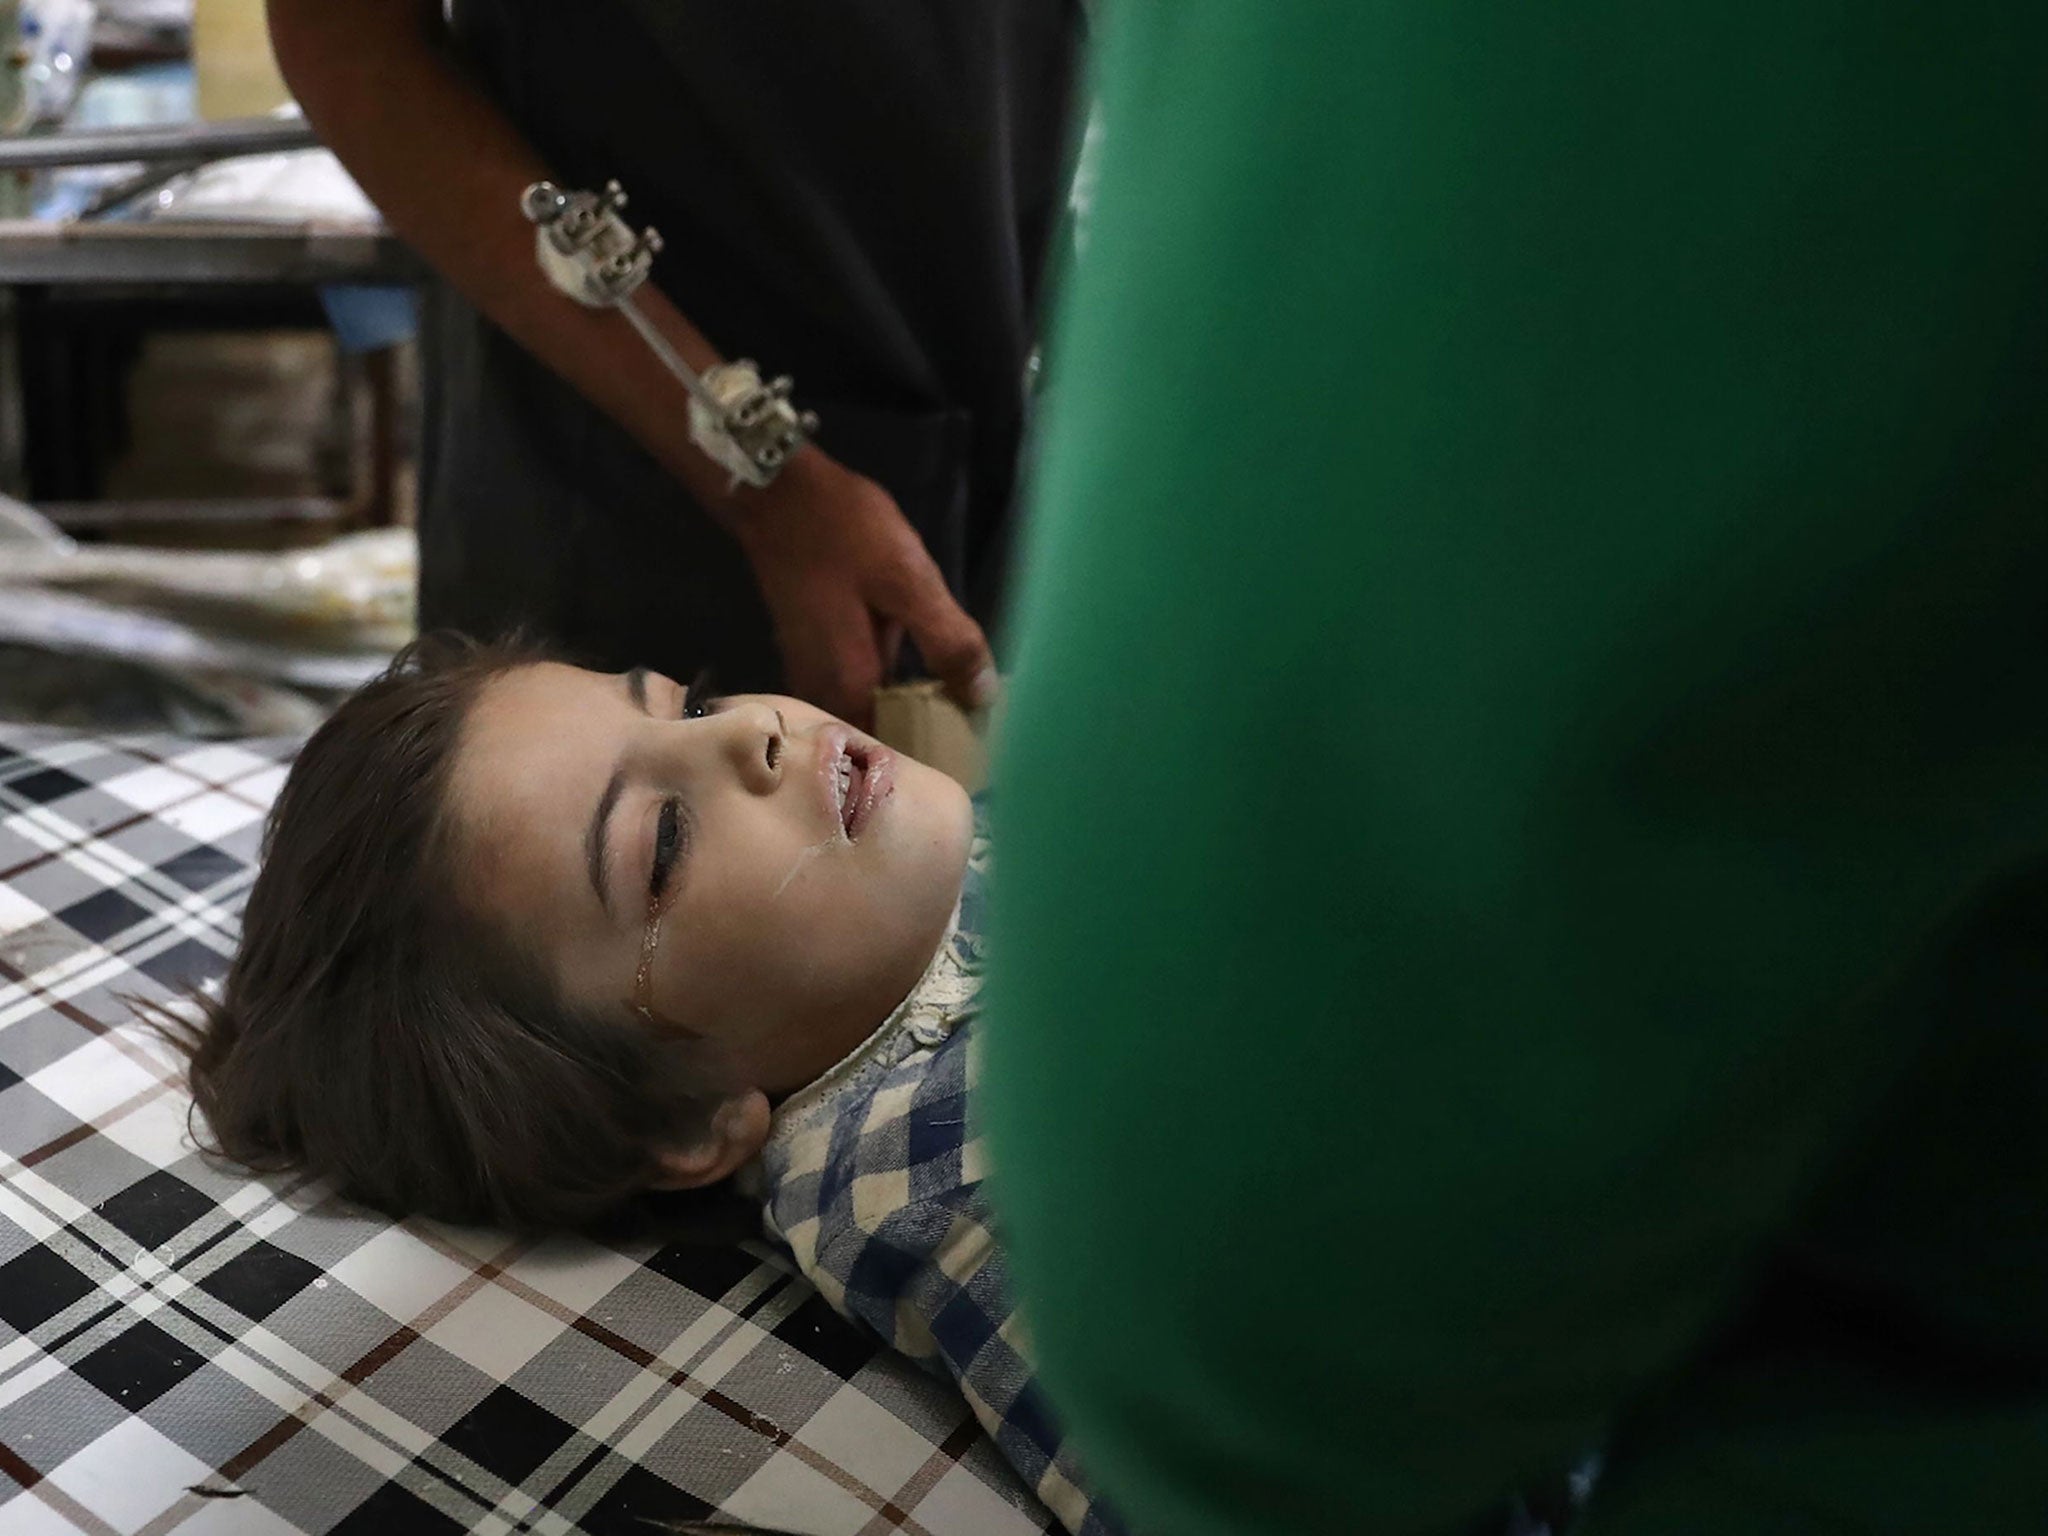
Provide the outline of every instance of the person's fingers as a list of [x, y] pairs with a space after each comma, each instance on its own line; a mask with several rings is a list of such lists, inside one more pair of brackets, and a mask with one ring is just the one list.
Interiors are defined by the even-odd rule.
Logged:
[[958, 701], [970, 709], [992, 704], [999, 689], [993, 655], [983, 630], [954, 599], [934, 563], [920, 545], [914, 559], [905, 559], [879, 585], [874, 604], [881, 612], [901, 623], [918, 647], [928, 667]]

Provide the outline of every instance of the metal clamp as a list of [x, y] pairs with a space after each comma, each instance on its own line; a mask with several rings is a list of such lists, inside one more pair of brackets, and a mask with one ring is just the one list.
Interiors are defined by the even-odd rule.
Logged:
[[628, 199], [617, 181], [609, 182], [601, 192], [565, 191], [544, 180], [525, 189], [521, 210], [536, 227], [536, 255], [544, 273], [555, 288], [588, 307], [618, 309], [659, 359], [689, 390], [691, 440], [732, 475], [734, 485], [768, 486], [819, 426], [817, 414], [792, 407], [793, 380], [783, 376], [764, 382], [755, 363], [747, 358], [718, 365], [699, 375], [633, 302], [633, 295], [645, 283], [664, 242], [653, 228], [636, 235], [619, 215]]

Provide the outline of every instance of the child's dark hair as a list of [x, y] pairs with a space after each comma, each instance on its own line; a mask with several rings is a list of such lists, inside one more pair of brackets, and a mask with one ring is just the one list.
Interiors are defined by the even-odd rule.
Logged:
[[392, 1213], [530, 1229], [585, 1227], [617, 1217], [649, 1180], [657, 1147], [684, 1145], [703, 1130], [713, 1102], [691, 1092], [678, 1048], [624, 1019], [589, 1018], [569, 1008], [539, 963], [465, 903], [461, 883], [467, 851], [449, 800], [451, 768], [470, 706], [493, 675], [544, 657], [520, 644], [486, 646], [440, 635], [415, 642], [377, 679], [348, 699], [303, 747], [268, 820], [264, 862], [247, 903], [241, 944], [219, 999], [200, 998], [201, 1022], [183, 1033], [195, 1103], [212, 1133], [208, 1150], [258, 1172], [305, 1171], [335, 1179], [346, 1196]]

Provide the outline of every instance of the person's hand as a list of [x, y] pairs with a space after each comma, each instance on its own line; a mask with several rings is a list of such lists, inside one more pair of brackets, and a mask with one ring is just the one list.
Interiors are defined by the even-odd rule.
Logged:
[[791, 691], [859, 725], [868, 723], [874, 690], [885, 681], [905, 633], [913, 640], [933, 673], [962, 705], [973, 709], [992, 702], [997, 686], [992, 654], [982, 629], [956, 602], [920, 538], [887, 490], [812, 448], [799, 455], [766, 491], [752, 494], [736, 512], [734, 528], [755, 572], [775, 627]]

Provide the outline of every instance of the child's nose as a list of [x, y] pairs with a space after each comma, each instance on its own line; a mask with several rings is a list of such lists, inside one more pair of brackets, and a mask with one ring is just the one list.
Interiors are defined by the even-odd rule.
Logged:
[[757, 794], [772, 793], [780, 785], [791, 743], [786, 725], [780, 710], [759, 701], [746, 701], [723, 709], [710, 722], [719, 732], [721, 748], [747, 787]]

